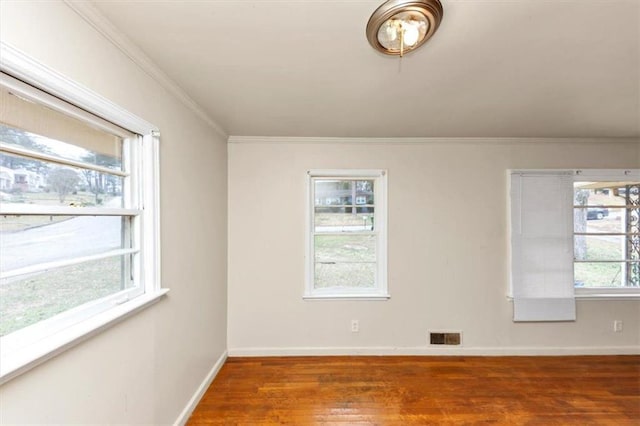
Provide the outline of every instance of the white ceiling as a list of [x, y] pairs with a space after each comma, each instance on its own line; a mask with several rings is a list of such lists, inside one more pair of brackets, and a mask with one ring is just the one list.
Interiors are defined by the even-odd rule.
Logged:
[[97, 1], [93, 2], [103, 15], [152, 59], [173, 80], [230, 135], [259, 136], [410, 137], [640, 137], [640, 0], [442, 0], [445, 17], [436, 35], [420, 49], [400, 60], [379, 54], [368, 45], [364, 30], [370, 15], [384, 0], [212, 1]]

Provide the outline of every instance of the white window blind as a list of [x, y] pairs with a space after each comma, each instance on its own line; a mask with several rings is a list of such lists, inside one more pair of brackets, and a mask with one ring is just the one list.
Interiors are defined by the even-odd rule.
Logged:
[[511, 288], [514, 301], [514, 321], [570, 321], [576, 319], [573, 271], [572, 171], [533, 172], [514, 171], [511, 175], [511, 218], [512, 224], [511, 247], [512, 265]]

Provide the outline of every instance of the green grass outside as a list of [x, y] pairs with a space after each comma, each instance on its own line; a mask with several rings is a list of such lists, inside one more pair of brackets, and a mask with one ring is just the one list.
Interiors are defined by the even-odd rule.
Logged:
[[89, 192], [79, 191], [75, 194], [68, 194], [65, 198], [63, 203], [61, 203], [58, 194], [53, 191], [48, 192], [25, 192], [12, 194], [10, 199], [2, 201], [9, 203], [22, 203], [44, 205], [70, 205], [74, 204], [80, 206], [95, 206], [108, 201], [111, 197], [104, 194], [99, 194], [96, 201], [96, 194]]
[[331, 261], [354, 261], [358, 262], [367, 261], [375, 261], [376, 237], [372, 235], [350, 235], [344, 232], [344, 235], [316, 235], [315, 240], [315, 251], [316, 261], [320, 261], [324, 262]]
[[0, 282], [0, 337], [10, 333], [54, 316], [60, 313], [88, 302], [121, 291], [121, 257], [113, 257], [62, 268], [12, 280], [8, 279]]
[[371, 226], [374, 215], [374, 212], [360, 213], [355, 214], [349, 213], [329, 213], [316, 211], [315, 216], [315, 226]]
[[[337, 262], [335, 263], [315, 263], [315, 288], [338, 287], [373, 287], [375, 282], [376, 256], [375, 236], [351, 235], [347, 233], [343, 235], [329, 235], [315, 236], [315, 248], [316, 262]], [[340, 263], [342, 262], [371, 262], [369, 263]]]
[[[574, 263], [574, 277], [576, 283], [582, 283], [581, 287], [623, 286], [622, 279], [626, 265], [623, 263]], [[610, 241], [593, 239], [589, 242], [586, 259], [619, 259], [621, 250], [619, 243]]]
[[375, 271], [376, 265], [372, 263], [360, 263], [348, 264], [347, 263], [330, 265], [322, 264], [316, 264], [315, 269], [315, 288], [343, 287], [356, 288], [373, 288], [375, 281]]

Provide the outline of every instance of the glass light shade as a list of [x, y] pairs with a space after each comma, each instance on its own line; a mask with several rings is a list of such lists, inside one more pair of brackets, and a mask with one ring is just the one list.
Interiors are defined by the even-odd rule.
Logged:
[[421, 22], [410, 20], [412, 21], [404, 21], [402, 24], [404, 45], [412, 47], [422, 38], [424, 38], [425, 32], [421, 33], [420, 28], [425, 24]]
[[386, 49], [393, 52], [400, 52], [402, 46], [404, 51], [408, 51], [424, 39], [429, 29], [429, 22], [426, 17], [420, 14], [408, 12], [402, 12], [385, 21], [380, 27], [377, 34], [378, 42]]

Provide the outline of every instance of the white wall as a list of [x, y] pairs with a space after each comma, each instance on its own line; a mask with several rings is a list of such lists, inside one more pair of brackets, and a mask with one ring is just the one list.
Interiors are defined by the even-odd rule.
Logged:
[[[406, 144], [354, 143], [267, 143], [231, 137], [229, 148], [229, 354], [363, 353], [436, 353], [427, 347], [427, 330], [451, 329], [463, 331], [464, 349], [447, 349], [454, 353], [615, 353], [640, 351], [640, 301], [578, 301], [576, 323], [512, 323], [512, 303], [507, 300], [508, 282], [507, 168], [628, 168], [640, 166], [640, 142], [606, 141], [451, 141]], [[389, 290], [392, 298], [387, 301], [302, 301], [304, 269], [305, 171], [328, 168], [388, 169], [389, 229]], [[623, 319], [625, 328], [623, 333], [612, 332], [613, 319]], [[360, 333], [350, 333], [350, 319], [360, 319]]]
[[106, 423], [135, 424], [168, 424], [174, 422], [214, 364], [226, 350], [226, 300], [227, 190], [226, 141], [169, 94], [62, 2], [3, 2], [0, 6], [0, 36], [3, 40], [159, 127], [161, 131], [161, 168], [162, 268], [163, 286], [171, 289], [169, 295], [159, 303], [2, 386], [0, 390], [0, 424], [33, 423], [87, 424]]

